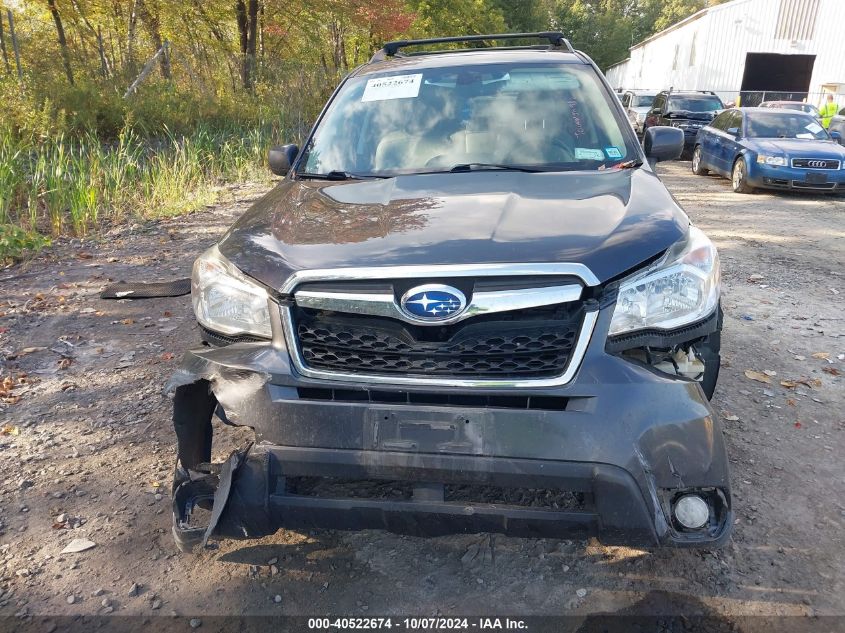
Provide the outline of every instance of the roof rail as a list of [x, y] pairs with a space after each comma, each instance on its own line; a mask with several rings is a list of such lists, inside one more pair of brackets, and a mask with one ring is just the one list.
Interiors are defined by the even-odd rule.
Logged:
[[464, 42], [476, 42], [490, 40], [507, 40], [533, 38], [544, 40], [548, 40], [550, 47], [564, 49], [572, 53], [576, 53], [570, 43], [561, 32], [532, 32], [530, 33], [517, 33], [474, 35], [411, 40], [402, 40], [385, 43], [382, 48], [373, 55], [370, 62], [382, 61], [389, 57], [397, 56], [401, 48], [434, 44]]
[[673, 87], [669, 87], [668, 91], [661, 91], [664, 92], [668, 92], [669, 94], [676, 93], [696, 93], [712, 95], [716, 95], [717, 93], [711, 90], [706, 90], [684, 89], [677, 89]]

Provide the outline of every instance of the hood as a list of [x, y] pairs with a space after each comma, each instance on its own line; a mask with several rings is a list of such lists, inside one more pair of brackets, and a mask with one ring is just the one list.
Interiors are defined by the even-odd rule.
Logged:
[[378, 180], [334, 182], [286, 179], [244, 214], [220, 241], [219, 250], [242, 271], [270, 287], [280, 288], [293, 271], [312, 269], [405, 265], [564, 262], [585, 264], [603, 282], [624, 273], [665, 250], [687, 232], [688, 219], [653, 172], [642, 169], [588, 172], [528, 173], [492, 171], [451, 174], [410, 175]]
[[794, 139], [743, 139], [743, 144], [753, 150], [761, 153], [784, 154], [792, 158], [812, 158], [831, 159], [845, 161], [845, 147], [841, 146], [835, 142], [830, 140]]

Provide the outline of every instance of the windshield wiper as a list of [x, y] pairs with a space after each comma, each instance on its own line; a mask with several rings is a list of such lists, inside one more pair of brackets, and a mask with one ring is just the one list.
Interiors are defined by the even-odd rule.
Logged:
[[387, 176], [364, 175], [338, 170], [332, 170], [324, 174], [303, 172], [297, 174], [298, 177], [314, 179], [318, 179], [334, 181], [357, 180], [362, 180], [383, 178], [387, 178]]
[[616, 168], [621, 169], [631, 169], [640, 167], [644, 164], [642, 160], [636, 159], [632, 159], [634, 160], [629, 160], [615, 165]]
[[466, 163], [464, 164], [456, 164], [449, 169], [450, 173], [490, 170], [496, 170], [515, 171], [533, 173], [538, 173], [544, 171], [543, 169], [504, 164], [482, 163]]

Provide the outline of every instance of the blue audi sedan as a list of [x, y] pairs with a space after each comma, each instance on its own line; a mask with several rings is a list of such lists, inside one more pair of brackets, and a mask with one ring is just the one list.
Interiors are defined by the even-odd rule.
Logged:
[[829, 134], [812, 115], [792, 110], [756, 108], [726, 109], [698, 132], [694, 146], [691, 166], [694, 174], [705, 175], [711, 171], [731, 179], [733, 190], [739, 193], [752, 193], [757, 188], [845, 193], [845, 148], [837, 143], [842, 137], [837, 131]]

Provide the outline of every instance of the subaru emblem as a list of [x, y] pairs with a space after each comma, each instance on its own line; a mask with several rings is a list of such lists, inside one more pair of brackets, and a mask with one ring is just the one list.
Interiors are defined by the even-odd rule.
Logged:
[[449, 320], [460, 314], [466, 307], [466, 297], [461, 291], [450, 286], [435, 284], [427, 284], [412, 288], [403, 295], [400, 304], [403, 312], [413, 320], [425, 322], [439, 322]]

